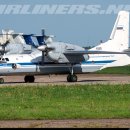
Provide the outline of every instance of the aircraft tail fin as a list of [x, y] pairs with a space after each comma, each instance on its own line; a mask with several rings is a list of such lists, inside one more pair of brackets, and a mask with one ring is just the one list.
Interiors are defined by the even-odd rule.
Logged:
[[121, 52], [129, 48], [129, 12], [127, 11], [120, 11], [118, 14], [114, 27], [110, 36], [110, 40], [106, 41], [108, 42], [102, 43], [98, 46], [97, 46], [91, 50], [96, 50], [94, 49], [98, 50], [111, 51], [116, 51]]

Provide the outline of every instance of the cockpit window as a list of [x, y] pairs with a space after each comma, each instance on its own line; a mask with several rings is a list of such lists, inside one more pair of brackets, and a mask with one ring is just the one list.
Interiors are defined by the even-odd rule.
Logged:
[[9, 61], [9, 59], [7, 58], [4, 59], [7, 61]]
[[0, 58], [0, 61], [9, 61], [9, 58]]

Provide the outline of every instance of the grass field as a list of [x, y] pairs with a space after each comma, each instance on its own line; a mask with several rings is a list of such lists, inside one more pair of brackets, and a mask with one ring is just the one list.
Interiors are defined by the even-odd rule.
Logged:
[[77, 85], [73, 85], [69, 86], [34, 86], [28, 87], [28, 86], [6, 87], [1, 87], [0, 90], [0, 120], [31, 119], [77, 119], [100, 118], [130, 118], [130, 85]]
[[123, 74], [130, 75], [130, 66], [124, 66], [122, 67], [117, 67], [107, 68], [97, 72], [95, 73], [99, 74]]

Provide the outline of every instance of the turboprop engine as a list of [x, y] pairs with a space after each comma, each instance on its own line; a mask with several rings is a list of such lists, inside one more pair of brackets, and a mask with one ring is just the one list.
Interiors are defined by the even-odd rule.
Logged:
[[45, 53], [43, 54], [48, 57], [47, 58], [56, 63], [69, 63], [73, 64], [76, 63], [80, 63], [82, 61], [86, 61], [90, 58], [89, 57], [87, 54], [83, 55], [78, 55], [71, 53], [73, 54], [66, 54], [67, 51], [73, 52], [74, 51], [81, 51], [85, 50], [84, 48], [74, 45], [61, 42], [50, 42], [52, 43], [47, 43], [37, 48], [41, 51]]

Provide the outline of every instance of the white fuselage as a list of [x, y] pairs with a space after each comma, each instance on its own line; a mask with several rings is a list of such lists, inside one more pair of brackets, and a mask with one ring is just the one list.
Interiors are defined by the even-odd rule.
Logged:
[[[0, 63], [0, 75], [34, 75], [59, 74], [69, 74], [70, 72], [71, 65], [67, 64], [48, 63], [41, 64], [42, 58], [41, 53], [33, 55], [34, 54], [25, 54], [5, 55], [2, 59], [7, 61], [4, 63]], [[98, 54], [92, 54], [94, 55], [89, 55], [89, 60], [81, 62], [80, 64], [75, 64], [74, 67], [74, 72], [75, 74], [80, 73], [85, 73], [94, 72], [102, 69], [107, 67], [120, 66], [126, 65], [130, 63], [130, 60], [129, 56], [122, 54], [117, 55], [115, 54]], [[13, 66], [16, 65], [15, 67]]]

